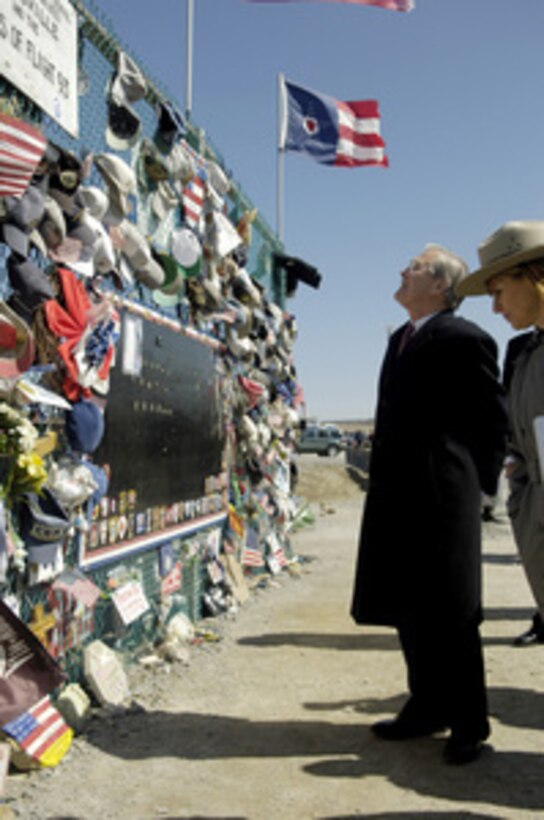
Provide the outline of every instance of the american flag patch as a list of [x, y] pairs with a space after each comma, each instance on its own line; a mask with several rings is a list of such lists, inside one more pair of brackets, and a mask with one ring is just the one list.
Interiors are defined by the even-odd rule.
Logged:
[[28, 186], [47, 145], [47, 140], [41, 133], [29, 124], [0, 112], [0, 196], [19, 196], [23, 194]]
[[70, 746], [73, 735], [73, 731], [66, 723], [47, 695], [27, 711], [1, 727], [3, 732], [13, 738], [28, 755], [45, 766], [55, 766], [62, 758]]

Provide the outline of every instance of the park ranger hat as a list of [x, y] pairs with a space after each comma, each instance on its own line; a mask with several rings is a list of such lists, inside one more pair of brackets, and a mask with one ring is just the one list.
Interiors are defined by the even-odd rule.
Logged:
[[472, 295], [479, 295], [487, 293], [487, 283], [493, 276], [514, 269], [520, 265], [538, 259], [544, 259], [544, 220], [528, 220], [526, 221], [513, 221], [506, 223], [482, 242], [478, 247], [478, 251], [481, 267], [463, 280], [457, 287], [457, 294], [462, 297]]

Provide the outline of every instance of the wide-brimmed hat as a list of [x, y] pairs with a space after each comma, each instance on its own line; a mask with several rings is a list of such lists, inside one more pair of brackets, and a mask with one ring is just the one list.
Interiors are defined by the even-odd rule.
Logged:
[[103, 190], [96, 186], [82, 186], [79, 190], [78, 195], [80, 200], [85, 208], [91, 215], [97, 219], [102, 220], [109, 209], [109, 201], [108, 194]]
[[128, 197], [136, 194], [137, 188], [136, 177], [131, 167], [115, 154], [107, 153], [101, 153], [94, 156], [94, 163], [107, 185], [110, 203], [110, 208], [108, 213], [120, 220], [128, 215], [130, 208]]
[[125, 219], [117, 228], [121, 251], [126, 259], [136, 279], [143, 284], [152, 289], [163, 287], [165, 280], [165, 272], [159, 263], [153, 258], [150, 246], [145, 237], [134, 224]]
[[544, 259], [544, 220], [527, 220], [525, 221], [513, 221], [506, 223], [483, 241], [478, 247], [478, 251], [481, 267], [469, 275], [457, 286], [456, 291], [459, 296], [479, 295], [487, 293], [487, 282], [495, 275], [514, 269], [520, 265], [540, 258]]
[[32, 333], [22, 318], [5, 303], [0, 301], [0, 378], [16, 378], [31, 366], [34, 358], [35, 350]]

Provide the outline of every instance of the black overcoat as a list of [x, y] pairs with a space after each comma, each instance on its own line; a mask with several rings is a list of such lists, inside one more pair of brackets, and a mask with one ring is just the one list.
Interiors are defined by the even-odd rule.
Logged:
[[504, 455], [507, 425], [503, 390], [498, 380], [497, 347], [493, 339], [476, 325], [447, 311], [434, 315], [412, 337], [400, 355], [396, 355], [405, 325], [392, 334], [381, 371], [369, 474], [368, 492], [363, 516], [351, 614], [356, 622], [397, 626], [405, 619], [416, 616], [442, 619], [457, 626], [481, 615], [481, 491], [494, 495]]

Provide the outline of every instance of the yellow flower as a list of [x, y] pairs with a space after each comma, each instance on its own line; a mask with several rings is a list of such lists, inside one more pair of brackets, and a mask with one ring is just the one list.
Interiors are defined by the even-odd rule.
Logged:
[[33, 491], [38, 493], [47, 479], [47, 473], [42, 458], [35, 452], [20, 454], [16, 461], [14, 471], [12, 487], [12, 491], [17, 492]]

